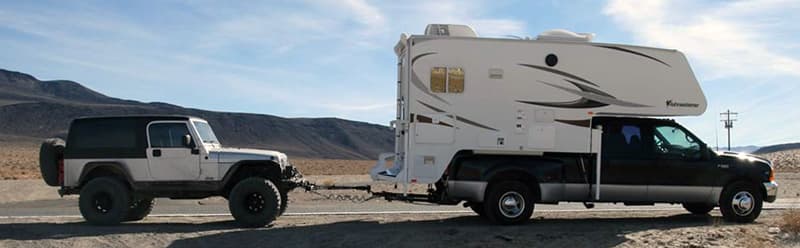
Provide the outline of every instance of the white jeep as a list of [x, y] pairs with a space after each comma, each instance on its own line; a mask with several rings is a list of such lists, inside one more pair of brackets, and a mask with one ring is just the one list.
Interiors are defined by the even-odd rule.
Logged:
[[111, 225], [126, 221], [141, 220], [151, 212], [155, 198], [162, 197], [174, 199], [197, 199], [215, 196], [222, 196], [229, 200], [229, 208], [234, 218], [244, 226], [251, 227], [264, 226], [282, 214], [286, 207], [288, 191], [296, 187], [300, 175], [289, 163], [285, 154], [275, 151], [248, 149], [223, 148], [206, 120], [188, 116], [126, 116], [122, 117], [97, 117], [76, 119], [71, 123], [66, 143], [60, 139], [48, 139], [42, 144], [40, 152], [40, 168], [45, 182], [51, 186], [60, 186], [60, 195], [79, 194], [79, 211], [90, 224]]

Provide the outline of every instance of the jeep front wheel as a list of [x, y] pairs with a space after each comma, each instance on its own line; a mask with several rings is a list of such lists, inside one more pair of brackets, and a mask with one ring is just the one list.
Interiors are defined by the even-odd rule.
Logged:
[[278, 189], [273, 182], [267, 179], [256, 177], [250, 177], [239, 182], [234, 186], [229, 195], [229, 209], [236, 221], [245, 227], [262, 227], [270, 223], [276, 219], [280, 211], [281, 199]]
[[91, 180], [82, 187], [79, 198], [79, 208], [81, 213], [85, 220], [91, 224], [102, 225], [113, 225], [118, 224], [125, 219], [129, 211], [131, 202], [129, 190], [123, 183], [116, 179], [108, 177], [99, 177]]

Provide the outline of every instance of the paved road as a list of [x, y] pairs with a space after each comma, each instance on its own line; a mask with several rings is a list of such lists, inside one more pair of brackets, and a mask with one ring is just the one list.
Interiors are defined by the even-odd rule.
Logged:
[[[359, 203], [348, 201], [315, 200], [290, 203], [286, 215], [351, 214], [412, 213], [469, 213], [470, 210], [461, 206], [443, 206], [419, 203], [415, 204], [400, 202], [388, 202], [381, 200], [375, 200]], [[0, 204], [0, 218], [18, 218], [52, 216], [80, 216], [76, 197], [62, 199], [42, 200]], [[204, 216], [229, 215], [227, 202], [221, 199], [193, 200], [180, 200], [158, 199], [152, 215], [175, 215]], [[536, 205], [535, 211], [542, 212], [575, 211], [643, 211], [666, 210], [682, 210], [681, 205], [659, 204], [652, 206], [625, 206], [621, 204], [597, 204], [594, 209], [588, 210], [580, 203], [562, 203], [558, 205], [550, 205], [540, 204]], [[800, 199], [782, 199], [775, 203], [765, 203], [764, 210], [795, 208], [800, 209]]]

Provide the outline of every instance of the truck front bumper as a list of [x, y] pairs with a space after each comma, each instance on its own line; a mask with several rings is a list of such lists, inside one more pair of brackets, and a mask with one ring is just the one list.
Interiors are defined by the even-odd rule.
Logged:
[[765, 197], [764, 201], [769, 202], [773, 202], [776, 200], [778, 192], [778, 185], [776, 182], [772, 181], [771, 182], [767, 182], [763, 183], [765, 190]]

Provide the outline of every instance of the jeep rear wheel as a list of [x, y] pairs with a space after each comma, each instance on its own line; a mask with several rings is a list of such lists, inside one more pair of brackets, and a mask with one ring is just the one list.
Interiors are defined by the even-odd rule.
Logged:
[[238, 223], [245, 227], [262, 227], [270, 223], [275, 220], [280, 212], [281, 198], [278, 189], [273, 182], [267, 179], [256, 177], [250, 177], [239, 182], [234, 186], [229, 195], [229, 208], [231, 213]]
[[720, 199], [720, 209], [725, 219], [731, 221], [742, 223], [749, 223], [754, 221], [760, 214], [763, 202], [763, 197], [760, 191], [752, 183], [744, 182], [737, 182], [726, 186]]
[[140, 198], [135, 200], [131, 203], [129, 211], [124, 221], [136, 221], [144, 219], [152, 210], [155, 203], [155, 199], [151, 197], [146, 197], [144, 198]]
[[534, 206], [534, 201], [532, 191], [524, 184], [517, 181], [505, 181], [490, 186], [489, 192], [487, 198], [484, 202], [483, 210], [486, 217], [492, 222], [505, 225], [516, 224], [529, 220], [533, 212]]
[[98, 225], [113, 225], [118, 224], [126, 218], [129, 211], [131, 202], [129, 190], [123, 183], [116, 179], [107, 177], [94, 178], [82, 187], [79, 198], [79, 208], [82, 215], [87, 222]]

